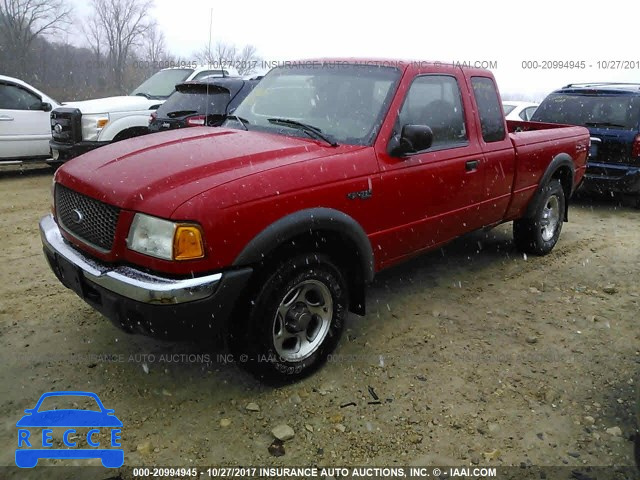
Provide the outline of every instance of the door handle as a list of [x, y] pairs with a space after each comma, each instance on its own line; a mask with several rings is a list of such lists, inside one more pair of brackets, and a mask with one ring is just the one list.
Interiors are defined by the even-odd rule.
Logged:
[[14, 118], [7, 115], [0, 115], [0, 121], [13, 121], [14, 119]]
[[467, 161], [465, 165], [466, 171], [473, 171], [477, 170], [479, 164], [479, 160], [469, 160], [471, 161]]

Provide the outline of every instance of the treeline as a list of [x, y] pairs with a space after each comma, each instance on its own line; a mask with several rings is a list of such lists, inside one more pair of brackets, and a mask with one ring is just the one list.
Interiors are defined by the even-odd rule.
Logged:
[[[74, 16], [69, 0], [0, 0], [0, 74], [20, 78], [32, 84], [59, 101], [71, 101], [115, 95], [127, 94], [143, 81], [161, 68], [186, 63], [170, 52], [163, 35], [152, 16], [153, 0], [91, 0], [92, 11], [87, 18], [78, 18]], [[259, 59], [255, 47], [248, 45], [241, 49], [221, 42], [192, 54], [202, 63], [233, 63], [247, 66], [240, 74], [252, 74], [250, 65], [255, 65]], [[67, 38], [74, 38], [74, 44], [70, 43]]]
[[126, 93], [154, 72], [150, 68], [147, 73], [127, 67], [124, 85], [119, 89], [115, 84], [113, 78], [113, 69], [104, 55], [96, 56], [89, 48], [79, 48], [67, 43], [50, 42], [42, 38], [36, 41], [25, 55], [29, 59], [24, 62], [0, 48], [0, 74], [19, 78], [37, 87], [58, 101], [69, 101], [89, 99]]

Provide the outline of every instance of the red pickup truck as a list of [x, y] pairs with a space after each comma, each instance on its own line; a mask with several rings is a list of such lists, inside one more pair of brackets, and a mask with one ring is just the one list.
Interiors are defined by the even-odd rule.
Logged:
[[47, 260], [60, 281], [124, 330], [173, 338], [178, 336], [209, 337], [219, 328], [245, 367], [265, 380], [297, 379], [316, 369], [337, 344], [348, 312], [365, 315], [365, 287], [376, 272], [443, 244], [467, 232], [512, 221], [516, 246], [527, 253], [546, 254], [555, 246], [567, 215], [568, 201], [583, 177], [590, 140], [587, 128], [525, 122], [506, 122], [493, 75], [488, 71], [438, 63], [354, 60], [309, 61], [286, 64], [271, 70], [220, 129], [193, 128], [137, 138], [97, 149], [65, 164], [55, 175], [53, 212], [39, 223]]

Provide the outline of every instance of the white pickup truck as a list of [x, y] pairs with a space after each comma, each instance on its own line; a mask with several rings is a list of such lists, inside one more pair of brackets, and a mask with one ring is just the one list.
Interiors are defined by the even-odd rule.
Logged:
[[91, 150], [110, 143], [142, 135], [148, 133], [148, 124], [150, 113], [154, 111], [174, 92], [176, 84], [186, 81], [195, 80], [213, 76], [236, 76], [238, 72], [231, 68], [222, 69], [205, 66], [165, 68], [149, 78], [128, 95], [76, 102], [66, 102], [51, 112], [51, 132], [52, 138], [49, 143], [51, 150], [52, 163], [61, 163]]

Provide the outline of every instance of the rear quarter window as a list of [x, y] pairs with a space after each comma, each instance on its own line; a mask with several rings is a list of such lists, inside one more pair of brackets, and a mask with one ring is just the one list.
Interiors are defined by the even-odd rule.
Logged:
[[472, 77], [471, 81], [480, 119], [483, 139], [488, 143], [500, 141], [504, 139], [506, 134], [504, 117], [495, 85], [491, 78], [485, 77]]

